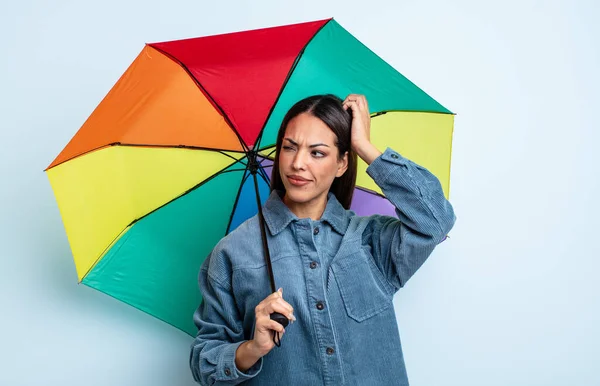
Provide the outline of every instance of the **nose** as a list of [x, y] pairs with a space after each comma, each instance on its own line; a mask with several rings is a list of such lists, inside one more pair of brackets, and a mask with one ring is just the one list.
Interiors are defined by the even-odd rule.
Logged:
[[306, 152], [301, 149], [297, 151], [295, 155], [292, 163], [292, 167], [296, 170], [304, 170], [306, 163], [305, 157], [305, 153]]

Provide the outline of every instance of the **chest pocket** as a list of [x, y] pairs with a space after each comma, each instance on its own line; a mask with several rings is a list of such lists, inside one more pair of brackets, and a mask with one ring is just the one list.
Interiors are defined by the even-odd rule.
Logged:
[[360, 251], [336, 260], [332, 263], [331, 267], [336, 281], [339, 287], [344, 306], [349, 317], [359, 322], [363, 321], [378, 314], [392, 305], [393, 291], [388, 290], [390, 286], [375, 265], [370, 255], [364, 250], [360, 249]]

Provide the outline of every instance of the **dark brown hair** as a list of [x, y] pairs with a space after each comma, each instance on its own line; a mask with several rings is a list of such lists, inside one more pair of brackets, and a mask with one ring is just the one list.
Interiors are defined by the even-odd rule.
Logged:
[[283, 119], [277, 136], [275, 156], [271, 179], [271, 191], [275, 190], [285, 192], [285, 188], [281, 179], [279, 168], [279, 155], [282, 145], [283, 139], [288, 123], [297, 116], [303, 113], [308, 113], [320, 119], [332, 130], [336, 137], [336, 146], [338, 150], [338, 160], [348, 151], [348, 168], [342, 176], [335, 178], [329, 190], [333, 193], [344, 208], [349, 209], [352, 199], [356, 182], [357, 168], [357, 155], [351, 148], [350, 130], [352, 121], [351, 111], [347, 111], [343, 108], [341, 99], [332, 94], [311, 96], [301, 100], [291, 107]]

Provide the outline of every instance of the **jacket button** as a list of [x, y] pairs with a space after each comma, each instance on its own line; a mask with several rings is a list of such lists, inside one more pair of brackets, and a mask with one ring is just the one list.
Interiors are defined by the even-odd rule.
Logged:
[[320, 231], [318, 227], [315, 227], [313, 233], [314, 235], [318, 235]]
[[310, 264], [310, 268], [313, 269], [315, 269], [317, 266], [318, 265], [317, 262], [313, 261]]
[[224, 372], [226, 376], [230, 376], [231, 374], [231, 372], [229, 368], [226, 368]]
[[323, 302], [319, 302], [316, 304], [316, 308], [319, 310], [323, 310], [325, 307]]
[[391, 157], [394, 159], [398, 159], [398, 155], [394, 153], [390, 155], [392, 156]]
[[330, 347], [329, 346], [326, 350], [326, 353], [329, 355], [333, 355], [335, 351], [334, 348]]

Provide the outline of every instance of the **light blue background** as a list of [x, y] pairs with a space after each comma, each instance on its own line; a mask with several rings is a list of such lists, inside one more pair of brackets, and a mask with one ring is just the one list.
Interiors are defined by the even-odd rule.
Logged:
[[43, 169], [53, 160], [147, 42], [155, 42], [332, 17], [401, 72], [457, 114], [453, 153], [451, 198], [459, 218], [454, 231], [395, 299], [410, 380], [413, 386], [599, 385], [600, 333], [600, 255], [598, 227], [599, 153], [600, 26], [599, 4], [591, 0], [421, 1], [208, 1], [6, 1], [0, 5], [0, 184], [0, 310], [0, 385], [193, 385], [187, 362], [191, 338], [169, 326], [88, 287], [77, 285], [71, 253], [52, 191]]

